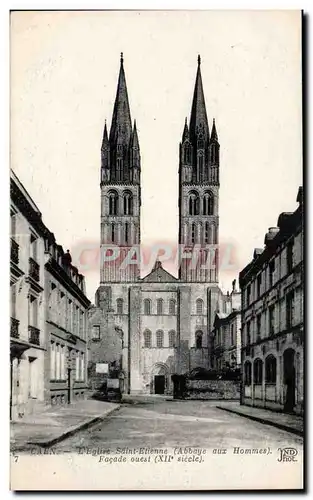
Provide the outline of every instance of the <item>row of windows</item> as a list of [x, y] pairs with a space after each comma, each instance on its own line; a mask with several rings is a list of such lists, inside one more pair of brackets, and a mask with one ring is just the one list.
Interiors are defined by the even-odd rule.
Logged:
[[[149, 330], [145, 330], [143, 335], [144, 339], [144, 347], [149, 348], [153, 347], [152, 342], [152, 332]], [[164, 347], [164, 332], [161, 330], [156, 330], [156, 348], [160, 348]], [[201, 349], [203, 345], [203, 332], [198, 330], [195, 334], [195, 348]], [[170, 330], [168, 334], [168, 347], [176, 347], [176, 334], [174, 330]]]
[[[152, 332], [149, 330], [145, 330], [143, 335], [144, 337], [144, 347], [149, 348], [153, 347], [152, 346]], [[156, 348], [160, 348], [164, 347], [164, 333], [162, 330], [158, 330], [157, 332], [156, 330]], [[168, 332], [168, 347], [172, 348], [176, 346], [176, 331], [172, 330]]]
[[[269, 263], [267, 269], [260, 271], [255, 280], [246, 287], [245, 292], [245, 296], [246, 306], [259, 298], [266, 290], [266, 289], [270, 289], [281, 276], [279, 278], [279, 269], [281, 269], [281, 264], [280, 260], [282, 257], [282, 253], [278, 256], [273, 258]], [[292, 272], [294, 265], [294, 241], [293, 239], [288, 242], [286, 249], [286, 257], [287, 267], [286, 271], [288, 275]]]
[[[127, 244], [131, 242], [131, 226], [129, 222], [126, 222], [122, 224], [111, 223], [110, 226], [110, 237], [111, 243], [122, 243]], [[118, 230], [119, 225], [121, 227], [120, 236], [119, 233], [119, 228]]]
[[[183, 149], [184, 153], [183, 155], [184, 163], [188, 165], [192, 163], [192, 149], [191, 145], [189, 141], [184, 143]], [[209, 154], [210, 164], [218, 162], [219, 153], [218, 148], [217, 146], [211, 146], [209, 150]], [[203, 155], [201, 151], [200, 151], [198, 155], [198, 165], [200, 169], [203, 165], [202, 163], [203, 161]], [[204, 143], [203, 139], [201, 139], [197, 142], [197, 146], [199, 149], [204, 148]]]
[[[71, 350], [64, 345], [52, 341], [50, 345], [50, 380], [61, 380], [63, 381], [67, 380], [67, 367], [74, 368], [73, 364], [68, 364], [68, 359], [70, 356], [72, 360], [73, 359]], [[84, 352], [76, 351], [74, 352], [75, 368], [75, 381], [84, 381], [85, 377], [85, 356]]]
[[[144, 315], [152, 315], [152, 303], [151, 299], [144, 299]], [[204, 303], [202, 299], [196, 299], [196, 314], [202, 315], [204, 310]], [[169, 304], [168, 315], [176, 315], [176, 302], [174, 299], [170, 299]], [[157, 299], [156, 304], [157, 302], [157, 314], [160, 315], [165, 314], [164, 309], [164, 303], [163, 299]], [[122, 310], [123, 303], [122, 299], [117, 299], [117, 311]], [[117, 312], [122, 315], [122, 312]]]
[[189, 211], [189, 215], [200, 215], [200, 211], [202, 215], [214, 215], [214, 194], [210, 191], [205, 192], [200, 203], [200, 197], [198, 191], [191, 191], [189, 194], [188, 203]]
[[[156, 302], [157, 309], [156, 310], [156, 314], [159, 315], [166, 314], [164, 304], [164, 300], [160, 297]], [[143, 303], [144, 307], [144, 315], [152, 315], [152, 303], [151, 299], [144, 299]], [[124, 301], [121, 297], [116, 300], [116, 313], [120, 315], [124, 314]], [[170, 299], [168, 303], [168, 315], [176, 315], [176, 299]], [[204, 303], [202, 299], [196, 299], [196, 314], [203, 315], [204, 311]]]
[[211, 222], [206, 221], [204, 225], [200, 222], [201, 223], [192, 222], [188, 228], [187, 224], [185, 230], [187, 232], [187, 236], [191, 244], [199, 243], [212, 244], [216, 243], [217, 235], [217, 229], [215, 224]]
[[[156, 300], [156, 314], [161, 315], [165, 314], [164, 301], [162, 298]], [[144, 314], [147, 315], [151, 315], [152, 313], [152, 301], [149, 299], [144, 299]], [[170, 299], [168, 303], [168, 314], [171, 315], [175, 315], [176, 313], [176, 302], [174, 299]]]
[[121, 196], [121, 202], [118, 202], [120, 198], [118, 192], [114, 191], [109, 191], [108, 195], [109, 199], [109, 215], [133, 215], [133, 194], [129, 191], [124, 191]]
[[[265, 382], [268, 383], [275, 384], [276, 382], [277, 362], [275, 356], [269, 355], [265, 360]], [[262, 384], [263, 380], [263, 361], [259, 358], [254, 360], [253, 365], [253, 382], [255, 385]], [[252, 382], [252, 364], [250, 361], [246, 361], [244, 365], [244, 385], [250, 386]]]
[[85, 324], [84, 311], [76, 304], [62, 291], [57, 289], [55, 284], [51, 282], [51, 290], [48, 303], [49, 313], [49, 319], [61, 326], [75, 335], [82, 338], [85, 338]]
[[[286, 299], [280, 303], [270, 305], [265, 313], [260, 313], [256, 315], [255, 319], [247, 321], [244, 327], [245, 335], [245, 341], [246, 345], [250, 345], [253, 341], [257, 341], [264, 337], [273, 335], [283, 328], [276, 319], [276, 315], [280, 315], [279, 307], [285, 307], [286, 316], [285, 323], [285, 328], [288, 329], [292, 327], [295, 319], [294, 315], [295, 297], [294, 291], [292, 291], [286, 295]], [[266, 322], [266, 316], [267, 318], [267, 325]]]

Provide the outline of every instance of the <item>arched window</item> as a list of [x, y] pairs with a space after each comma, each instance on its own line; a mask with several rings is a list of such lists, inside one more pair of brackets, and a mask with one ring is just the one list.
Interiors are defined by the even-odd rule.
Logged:
[[198, 182], [202, 181], [203, 172], [204, 160], [204, 156], [202, 151], [201, 150], [198, 154], [197, 161], [197, 180]]
[[116, 301], [116, 306], [117, 314], [123, 314], [123, 300], [122, 298], [118, 298]]
[[124, 236], [125, 244], [128, 244], [129, 242], [129, 223], [127, 222], [125, 222], [124, 229]]
[[254, 384], [262, 384], [263, 376], [263, 363], [261, 359], [256, 359], [254, 362]]
[[151, 303], [150, 299], [145, 299], [144, 302], [144, 314], [146, 315], [150, 315], [151, 313]]
[[190, 193], [189, 198], [189, 215], [199, 215], [199, 196], [197, 192], [194, 191]]
[[195, 341], [196, 347], [197, 349], [201, 349], [202, 347], [202, 341], [203, 335], [202, 331], [197, 331], [195, 335]]
[[116, 242], [116, 226], [113, 222], [111, 225], [111, 242], [114, 243]]
[[209, 229], [209, 223], [207, 220], [205, 223], [205, 231], [204, 240], [206, 244], [209, 244], [210, 242], [209, 231], [210, 227]]
[[161, 348], [163, 347], [164, 339], [164, 334], [162, 330], [158, 330], [156, 333], [156, 344], [157, 348]]
[[122, 180], [122, 176], [123, 162], [122, 158], [117, 158], [116, 163], [116, 179], [117, 181], [121, 181]]
[[203, 312], [203, 300], [201, 299], [197, 299], [196, 302], [196, 314], [201, 314], [202, 316]]
[[191, 243], [193, 243], [194, 244], [196, 240], [196, 225], [197, 224], [193, 223], [191, 225]]
[[210, 226], [210, 243], [216, 243], [216, 235], [217, 233], [216, 226], [213, 222]]
[[132, 193], [127, 191], [128, 192], [124, 192], [123, 197], [123, 207], [124, 215], [132, 215], [133, 213], [133, 198]]
[[174, 348], [176, 345], [176, 334], [174, 330], [170, 330], [168, 335], [169, 337], [169, 346], [170, 348]]
[[265, 363], [265, 382], [268, 383], [275, 384], [276, 382], [276, 358], [272, 355], [270, 355], [266, 358]]
[[162, 315], [163, 313], [163, 299], [159, 298], [161, 299], [157, 299], [157, 313], [158, 315]]
[[212, 192], [206, 192], [204, 193], [203, 202], [203, 215], [213, 215], [214, 213], [214, 196]]
[[149, 330], [145, 330], [144, 333], [144, 347], [149, 348], [151, 348], [152, 344], [151, 340], [152, 338], [151, 331]]
[[251, 362], [249, 361], [247, 361], [244, 366], [244, 381], [245, 385], [250, 386], [251, 384]]
[[109, 199], [109, 215], [117, 215], [118, 209], [118, 196], [117, 192], [113, 191], [111, 191], [108, 193]]
[[169, 314], [171, 315], [175, 315], [176, 313], [176, 301], [174, 299], [170, 299], [169, 302]]

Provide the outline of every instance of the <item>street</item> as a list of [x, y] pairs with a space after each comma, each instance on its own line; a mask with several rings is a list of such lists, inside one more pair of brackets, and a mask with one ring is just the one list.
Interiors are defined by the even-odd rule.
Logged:
[[59, 453], [66, 452], [77, 452], [82, 448], [89, 449], [108, 447], [113, 451], [117, 448], [127, 447], [131, 448], [140, 447], [160, 448], [180, 446], [190, 446], [211, 449], [226, 449], [233, 451], [233, 447], [248, 448], [263, 448], [270, 447], [275, 453], [278, 447], [295, 447], [298, 451], [302, 451], [302, 438], [288, 432], [241, 417], [216, 408], [216, 402], [202, 401], [173, 401], [160, 398], [139, 398], [133, 399], [127, 399], [119, 409], [101, 422], [61, 442], [54, 447]]

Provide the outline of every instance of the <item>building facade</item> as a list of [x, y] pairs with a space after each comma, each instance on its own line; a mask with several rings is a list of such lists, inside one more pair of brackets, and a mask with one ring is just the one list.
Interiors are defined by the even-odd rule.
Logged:
[[196, 367], [210, 367], [209, 345], [210, 334], [221, 294], [218, 284], [218, 266], [216, 250], [218, 243], [219, 221], [219, 145], [215, 121], [210, 132], [206, 111], [199, 56], [189, 127], [186, 120], [180, 145], [179, 160], [179, 254], [182, 262], [177, 278], [168, 273], [157, 259], [151, 272], [146, 277], [140, 278], [140, 241], [141, 185], [141, 158], [136, 122], [132, 124], [126, 83], [123, 56], [121, 62], [110, 133], [105, 124], [101, 152], [101, 259], [100, 286], [96, 295], [96, 305], [89, 313], [90, 343], [90, 376], [96, 380], [96, 365], [114, 360], [121, 367], [125, 380], [125, 390], [134, 393], [170, 393], [172, 389], [171, 374], [184, 373]]
[[45, 284], [46, 304], [46, 327], [47, 351], [45, 366], [46, 400], [49, 405], [69, 403], [86, 397], [87, 381], [88, 340], [87, 335], [87, 313], [90, 303], [85, 294], [85, 279], [71, 263], [71, 257], [68, 251], [65, 253], [60, 245], [57, 245], [52, 234], [46, 244]]
[[292, 213], [281, 213], [278, 219], [277, 227], [270, 228], [265, 237], [265, 249], [255, 249], [253, 259], [240, 273], [240, 284], [242, 292], [242, 357], [243, 377], [242, 404], [271, 408], [287, 412], [303, 413], [303, 351], [304, 343], [303, 320], [303, 203], [302, 188], [299, 188], [297, 200], [300, 206]]
[[10, 214], [11, 222], [10, 282], [11, 304], [10, 353], [10, 380], [11, 384], [10, 399], [10, 418], [16, 420], [34, 412], [44, 404], [45, 398], [44, 373], [44, 363], [46, 343], [45, 330], [45, 309], [44, 278], [45, 252], [45, 239], [48, 233], [41, 219], [41, 213], [15, 174], [11, 170], [10, 179], [10, 186], [11, 208]]
[[72, 264], [69, 253], [64, 253], [62, 247], [56, 244], [54, 236], [43, 223], [41, 213], [15, 174], [11, 171], [10, 185], [11, 197], [11, 245], [10, 268], [11, 316], [10, 343], [11, 379], [10, 404], [10, 418], [15, 420], [40, 410], [44, 406], [52, 403], [64, 403], [84, 397], [87, 385], [87, 345], [86, 312], [91, 302], [85, 297], [85, 285], [84, 278]]
[[217, 311], [215, 317], [212, 335], [212, 346], [211, 350], [212, 356], [212, 366], [216, 371], [223, 370], [240, 368], [241, 364], [241, 295], [240, 291], [236, 290], [236, 280], [234, 280], [232, 292], [230, 294], [224, 295], [222, 301], [223, 307], [222, 311]]

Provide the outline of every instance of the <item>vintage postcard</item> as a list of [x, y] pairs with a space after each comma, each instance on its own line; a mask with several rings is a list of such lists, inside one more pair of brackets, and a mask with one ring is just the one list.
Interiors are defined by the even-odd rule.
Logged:
[[11, 74], [10, 257], [10, 364], [11, 490], [194, 490], [303, 490], [304, 354], [302, 132], [302, 11], [86, 11], [13, 11], [10, 17]]

